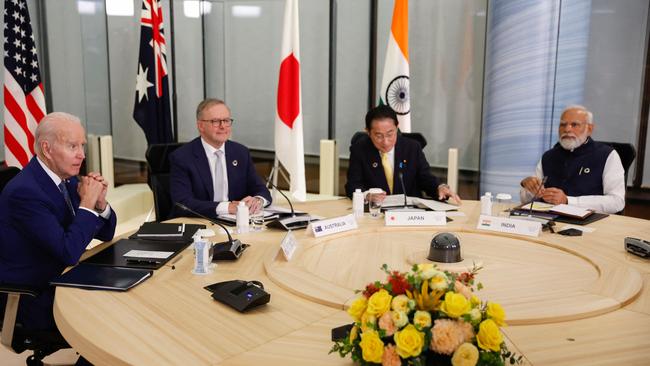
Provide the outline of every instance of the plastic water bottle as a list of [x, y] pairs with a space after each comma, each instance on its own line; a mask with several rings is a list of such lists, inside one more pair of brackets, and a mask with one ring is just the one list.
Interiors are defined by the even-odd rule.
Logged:
[[244, 201], [240, 201], [237, 207], [236, 216], [236, 223], [237, 233], [241, 234], [249, 232], [249, 210]]
[[487, 192], [480, 198], [481, 208], [481, 215], [487, 215], [491, 216], [492, 214], [492, 196], [491, 192]]
[[209, 242], [202, 238], [201, 236], [195, 235], [193, 244], [194, 254], [194, 267], [192, 271], [193, 274], [204, 275], [210, 273], [210, 260], [209, 256], [210, 246]]
[[364, 195], [361, 189], [357, 188], [353, 193], [352, 205], [354, 217], [357, 218], [363, 217], [364, 209]]

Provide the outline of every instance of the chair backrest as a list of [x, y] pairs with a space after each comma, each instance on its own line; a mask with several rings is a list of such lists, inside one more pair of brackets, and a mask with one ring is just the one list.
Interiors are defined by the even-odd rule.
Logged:
[[[401, 136], [414, 140], [419, 143], [422, 149], [427, 146], [427, 141], [425, 137], [421, 133], [417, 132], [412, 132], [408, 133], [404, 132], [400, 132]], [[365, 138], [369, 138], [368, 134], [362, 131], [358, 131], [352, 136], [351, 141], [351, 146]]]
[[2, 191], [8, 182], [17, 175], [20, 171], [20, 169], [16, 167], [6, 167], [2, 166], [4, 167], [0, 167], [0, 192], [3, 192]]
[[625, 175], [625, 181], [627, 185], [628, 172], [630, 167], [632, 163], [636, 157], [636, 150], [634, 146], [630, 143], [608, 142], [601, 142], [613, 147], [617, 152], [620, 157], [624, 169]]
[[149, 146], [146, 153], [146, 157], [148, 164], [148, 170], [149, 174], [148, 183], [153, 193], [154, 201], [154, 205], [156, 213], [156, 221], [162, 221], [171, 218], [173, 206], [170, 191], [170, 172], [169, 155], [178, 148], [184, 144], [180, 143], [170, 143], [168, 144], [153, 144]]

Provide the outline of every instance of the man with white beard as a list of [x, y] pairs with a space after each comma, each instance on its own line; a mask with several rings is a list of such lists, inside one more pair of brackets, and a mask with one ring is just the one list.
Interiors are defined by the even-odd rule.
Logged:
[[[565, 108], [561, 116], [559, 128], [559, 142], [551, 149], [545, 152], [537, 165], [535, 175], [521, 180], [522, 192], [522, 201], [530, 201], [537, 192], [536, 198], [552, 204], [567, 204], [606, 213], [616, 213], [622, 211], [625, 205], [625, 191], [624, 170], [619, 155], [611, 146], [594, 141], [591, 137], [594, 127], [592, 113], [583, 106], [572, 105]], [[545, 176], [546, 182], [542, 183]]]

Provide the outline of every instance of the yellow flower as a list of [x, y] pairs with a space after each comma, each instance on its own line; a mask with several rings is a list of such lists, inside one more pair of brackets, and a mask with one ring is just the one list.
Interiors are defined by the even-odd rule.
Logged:
[[502, 326], [506, 325], [505, 320], [505, 313], [503, 309], [499, 303], [488, 302], [487, 305], [487, 311], [486, 311], [488, 318], [492, 319], [498, 326]]
[[479, 347], [483, 349], [497, 352], [500, 350], [500, 346], [503, 341], [502, 336], [498, 327], [496, 323], [492, 319], [487, 319], [480, 323], [479, 327], [479, 331], [476, 337]]
[[444, 290], [448, 288], [449, 284], [449, 280], [447, 276], [444, 272], [439, 271], [435, 271], [437, 272], [431, 277], [430, 282], [430, 288], [433, 290]]
[[445, 294], [445, 299], [440, 308], [445, 314], [451, 318], [457, 318], [463, 315], [471, 310], [471, 306], [469, 302], [463, 295], [450, 291]]
[[349, 315], [353, 318], [354, 321], [359, 321], [361, 317], [365, 311], [367, 306], [367, 300], [365, 296], [361, 296], [353, 301], [353, 302], [350, 306], [347, 311]]
[[384, 350], [384, 345], [376, 331], [369, 331], [361, 334], [361, 340], [359, 346], [361, 347], [363, 359], [367, 362], [377, 363], [381, 363]]
[[393, 310], [406, 312], [408, 310], [409, 304], [409, 298], [405, 295], [398, 295], [393, 298], [391, 302], [391, 306]]
[[431, 325], [431, 316], [429, 312], [425, 311], [416, 311], [414, 315], [413, 322], [413, 323], [416, 327], [417, 328], [421, 330], [426, 327], [430, 327]]
[[375, 316], [368, 313], [369, 312], [364, 312], [364, 313], [361, 317], [360, 321], [361, 323], [360, 327], [362, 331], [362, 332], [366, 332], [368, 330], [375, 330], [376, 328], [376, 324], [377, 320]]
[[398, 329], [404, 327], [408, 322], [408, 317], [406, 313], [407, 312], [399, 311], [394, 311], [392, 312], [391, 313], [392, 319], [394, 324]]
[[479, 352], [477, 348], [473, 344], [469, 343], [462, 343], [454, 353], [451, 360], [452, 366], [473, 366], [477, 363], [479, 356]]
[[433, 264], [429, 263], [425, 263], [427, 264], [420, 264], [417, 266], [417, 270], [422, 278], [422, 279], [427, 280], [432, 278], [438, 271]]
[[350, 343], [354, 342], [358, 336], [358, 328], [355, 324], [350, 331], [349, 339]]
[[476, 306], [480, 305], [481, 302], [479, 298], [475, 295], [473, 295], [470, 300], [470, 302], [472, 306]]
[[392, 297], [385, 289], [381, 289], [373, 294], [369, 299], [366, 311], [372, 315], [379, 317], [389, 310], [390, 308]]
[[418, 331], [412, 324], [408, 324], [405, 328], [394, 335], [394, 340], [396, 344], [398, 355], [403, 358], [414, 357], [418, 356], [421, 352], [424, 344], [424, 333]]

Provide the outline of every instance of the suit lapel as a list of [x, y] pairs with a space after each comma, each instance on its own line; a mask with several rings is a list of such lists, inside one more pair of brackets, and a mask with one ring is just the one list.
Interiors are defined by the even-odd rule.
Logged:
[[[379, 150], [370, 142], [371, 147], [369, 157], [370, 170], [373, 177], [372, 176], [371, 182], [378, 182], [376, 188], [380, 188], [385, 191], [390, 193], [388, 188], [388, 184], [385, 175]], [[370, 188], [375, 188], [373, 187], [367, 187]]]
[[227, 140], [224, 147], [225, 152], [226, 168], [228, 183], [228, 198], [234, 197], [233, 190], [236, 184], [238, 184], [239, 170], [240, 163], [237, 159], [232, 148], [230, 140]]
[[[36, 157], [34, 157], [25, 169], [29, 169], [33, 174], [36, 182], [44, 192], [46, 197], [48, 197], [56, 208], [58, 217], [63, 222], [69, 222], [72, 216], [62, 193], [50, 177], [41, 166]], [[78, 207], [78, 201], [77, 203], [75, 207]], [[73, 200], [73, 206], [75, 203]], [[79, 196], [75, 194], [74, 196]]]
[[191, 142], [193, 144], [192, 148], [195, 159], [196, 169], [201, 179], [203, 185], [207, 194], [207, 199], [213, 200], [214, 196], [214, 192], [212, 178], [212, 171], [215, 167], [211, 167], [209, 163], [204, 149], [200, 137]]

